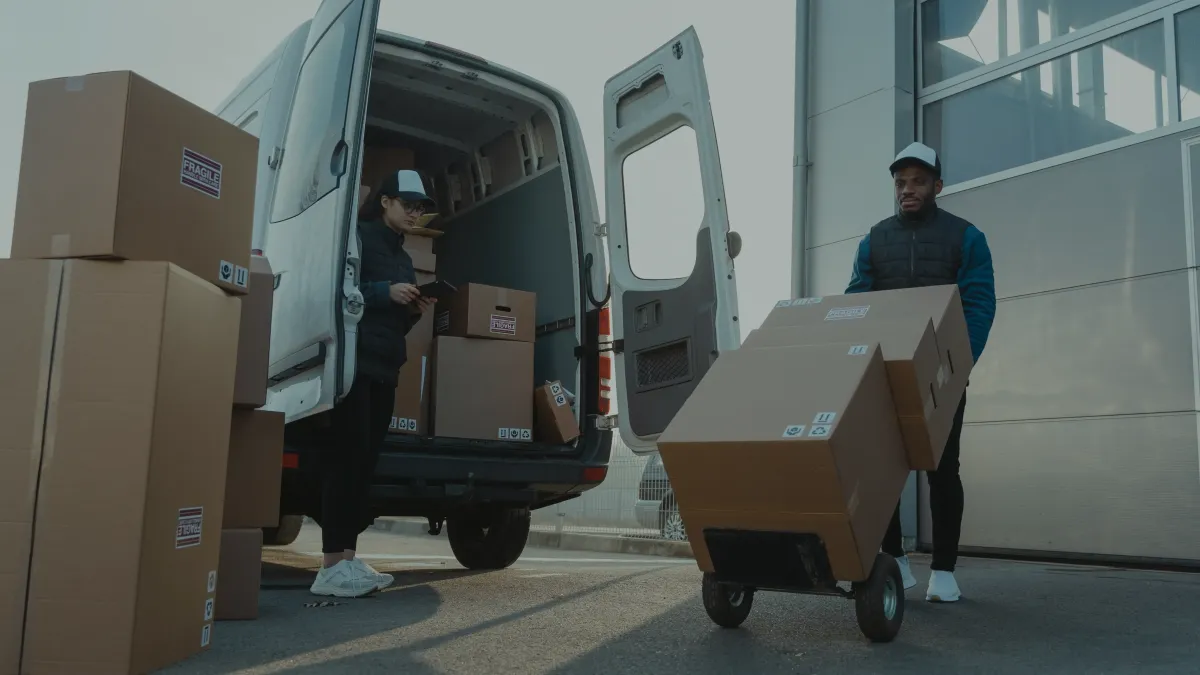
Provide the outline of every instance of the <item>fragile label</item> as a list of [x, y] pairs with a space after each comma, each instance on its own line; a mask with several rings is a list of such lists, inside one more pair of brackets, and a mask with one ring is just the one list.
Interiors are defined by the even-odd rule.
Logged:
[[235, 265], [227, 261], [222, 260], [219, 265], [218, 278], [218, 282], [233, 284], [235, 277]]
[[549, 389], [551, 394], [555, 396], [561, 395], [563, 393], [563, 389], [561, 384], [556, 382], [551, 384]]
[[517, 428], [502, 428], [498, 428], [498, 438], [502, 440], [525, 441], [531, 440], [532, 436], [531, 429]]
[[785, 428], [781, 438], [789, 439], [802, 437], [807, 425], [790, 425]]
[[490, 320], [490, 332], [500, 334], [511, 335], [515, 335], [516, 331], [516, 317], [500, 315], [491, 315]]
[[203, 648], [208, 646], [210, 642], [211, 636], [211, 622], [204, 625], [202, 630], [201, 643], [201, 647]]
[[831, 425], [836, 417], [837, 412], [822, 412], [824, 413], [819, 413], [814, 417], [813, 424], [816, 425]]
[[857, 356], [868, 355], [869, 345], [854, 345], [848, 350], [848, 355]]
[[435, 328], [436, 332], [441, 333], [448, 332], [450, 327], [450, 312], [443, 312], [437, 316]]
[[561, 407], [566, 405], [567, 401], [565, 395], [559, 394], [553, 398], [556, 406]]
[[194, 547], [200, 545], [203, 525], [203, 507], [190, 507], [178, 509], [177, 529], [175, 540], [175, 549]]
[[242, 288], [248, 288], [248, 269], [241, 266], [235, 266], [233, 283]]
[[203, 621], [207, 622], [213, 620], [214, 610], [214, 599], [210, 597], [206, 600], [205, 604], [204, 615]]
[[776, 308], [784, 308], [788, 307], [814, 305], [821, 303], [824, 297], [811, 297], [809, 298], [802, 298], [777, 301]]
[[809, 437], [818, 438], [830, 437], [832, 426], [827, 424], [823, 424], [821, 425], [813, 425], [808, 434]]
[[214, 570], [208, 573], [207, 580], [207, 593], [211, 594], [215, 592], [217, 587], [217, 572]]
[[859, 306], [855, 307], [832, 308], [827, 314], [825, 318], [826, 321], [864, 318], [869, 310], [869, 306]]
[[185, 147], [183, 153], [180, 178], [182, 184], [205, 194], [211, 197], [219, 199], [221, 194], [222, 164], [202, 155]]
[[390, 428], [394, 430], [405, 431], [410, 431], [414, 432], [418, 431], [418, 423], [417, 419], [407, 418], [392, 417]]

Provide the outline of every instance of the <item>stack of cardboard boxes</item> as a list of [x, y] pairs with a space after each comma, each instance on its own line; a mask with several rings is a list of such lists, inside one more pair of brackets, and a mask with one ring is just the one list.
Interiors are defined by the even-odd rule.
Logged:
[[38, 82], [30, 85], [11, 258], [0, 262], [0, 312], [7, 328], [0, 356], [0, 675], [69, 672], [149, 672], [208, 648], [212, 638], [242, 308], [239, 300], [251, 284], [250, 244], [255, 186], [257, 139], [131, 72], [114, 72]]
[[857, 582], [867, 578], [910, 469], [936, 469], [973, 364], [960, 298], [954, 285], [779, 302], [761, 328], [749, 334], [741, 349], [721, 355], [659, 440], [659, 448], [700, 569], [710, 572], [747, 563], [739, 558], [745, 542], [727, 532], [778, 532], [817, 535], [825, 547], [834, 579]]

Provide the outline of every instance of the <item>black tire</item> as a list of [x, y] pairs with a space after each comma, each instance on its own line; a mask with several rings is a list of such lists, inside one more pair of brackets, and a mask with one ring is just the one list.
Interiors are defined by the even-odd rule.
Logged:
[[526, 508], [503, 508], [505, 509], [483, 510], [447, 517], [446, 530], [450, 545], [457, 561], [469, 570], [494, 570], [507, 568], [517, 561], [526, 545], [530, 528], [530, 511]]
[[282, 515], [278, 526], [263, 528], [263, 546], [286, 546], [292, 544], [297, 538], [303, 525], [304, 517], [300, 515]]
[[711, 620], [716, 624], [724, 628], [731, 629], [739, 627], [748, 617], [752, 608], [754, 593], [753, 589], [749, 589], [718, 583], [712, 573], [704, 573], [702, 583], [702, 598], [705, 609]]
[[871, 642], [882, 643], [892, 642], [899, 632], [904, 619], [905, 599], [903, 581], [899, 565], [893, 557], [884, 553], [878, 553], [871, 573], [867, 581], [854, 583], [854, 590], [857, 620], [861, 631]]

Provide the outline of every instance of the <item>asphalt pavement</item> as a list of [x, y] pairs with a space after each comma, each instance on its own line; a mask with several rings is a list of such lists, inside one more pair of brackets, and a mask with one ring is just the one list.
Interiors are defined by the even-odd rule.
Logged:
[[[453, 559], [445, 539], [370, 532], [360, 544], [365, 558], [398, 578], [394, 587], [371, 598], [322, 604], [306, 591], [318, 563], [319, 534], [308, 527], [293, 547], [266, 550], [260, 619], [216, 624], [211, 651], [162, 672], [181, 675], [294, 673], [427, 675], [639, 673], [695, 675], [840, 673], [901, 675], [936, 672], [984, 674], [1193, 674], [1200, 671], [1200, 575], [970, 559], [961, 562], [958, 574], [965, 598], [955, 605], [931, 605], [923, 601], [924, 583], [908, 592], [906, 622], [895, 643], [873, 646], [860, 635], [850, 600], [760, 593], [750, 617], [740, 630], [723, 630], [710, 623], [700, 602], [700, 576], [693, 561], [530, 548], [512, 569], [481, 574], [463, 570]], [[922, 582], [927, 578], [926, 559], [916, 557], [913, 566]]]

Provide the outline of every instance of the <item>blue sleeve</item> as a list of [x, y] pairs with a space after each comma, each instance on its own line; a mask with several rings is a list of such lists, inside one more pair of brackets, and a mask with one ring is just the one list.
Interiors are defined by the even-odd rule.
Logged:
[[845, 292], [846, 294], [866, 292], [871, 291], [874, 282], [870, 256], [869, 234], [860, 241], [856, 253], [850, 283]]
[[977, 363], [983, 352], [994, 321], [996, 309], [996, 297], [992, 256], [985, 235], [973, 225], [966, 230], [963, 243], [962, 263], [958, 276], [958, 283], [974, 359]]
[[378, 308], [390, 306], [391, 302], [390, 293], [390, 282], [382, 281], [363, 283], [358, 287], [364, 298], [364, 305], [368, 308]]

